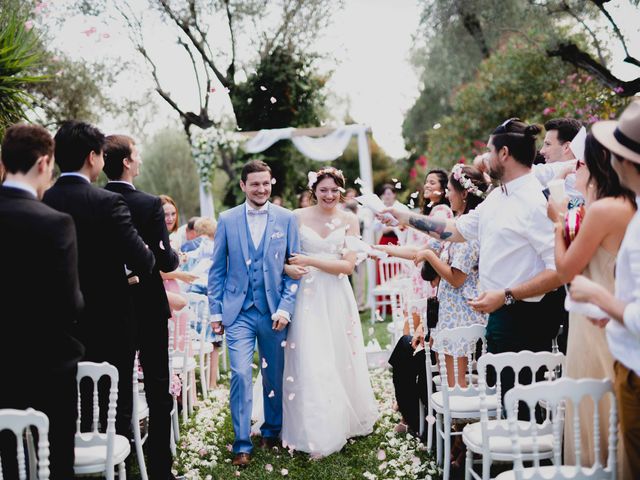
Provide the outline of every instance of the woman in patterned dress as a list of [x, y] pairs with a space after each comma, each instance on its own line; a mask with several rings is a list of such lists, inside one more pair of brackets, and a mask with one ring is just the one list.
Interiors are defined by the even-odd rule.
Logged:
[[[416, 262], [428, 261], [440, 277], [438, 296], [440, 305], [437, 325], [431, 333], [432, 349], [439, 354], [443, 354], [447, 365], [447, 379], [450, 386], [454, 386], [454, 357], [458, 357], [458, 385], [466, 387], [467, 351], [475, 345], [456, 344], [452, 345], [438, 341], [438, 333], [444, 329], [468, 326], [474, 324], [486, 324], [488, 317], [473, 310], [468, 304], [467, 300], [478, 296], [478, 276], [479, 246], [476, 241], [460, 243], [446, 243], [438, 256], [432, 249], [423, 250], [416, 257]], [[474, 167], [457, 164], [453, 169], [449, 181], [447, 195], [456, 216], [464, 215], [481, 203], [485, 197], [488, 185], [482, 173]], [[414, 336], [413, 345], [424, 342], [424, 328], [421, 324]]]

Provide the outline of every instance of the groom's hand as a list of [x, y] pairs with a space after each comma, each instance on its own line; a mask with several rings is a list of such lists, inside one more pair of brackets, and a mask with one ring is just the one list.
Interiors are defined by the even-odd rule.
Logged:
[[272, 329], [277, 331], [281, 331], [285, 329], [289, 322], [284, 316], [280, 315], [274, 314], [273, 318], [272, 316], [273, 322]]

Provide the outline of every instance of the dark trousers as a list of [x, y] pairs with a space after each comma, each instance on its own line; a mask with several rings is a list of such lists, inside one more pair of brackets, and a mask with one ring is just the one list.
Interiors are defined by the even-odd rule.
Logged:
[[160, 479], [165, 480], [170, 478], [172, 464], [173, 460], [170, 448], [171, 424], [170, 412], [174, 403], [169, 390], [170, 374], [168, 366], [168, 319], [141, 317], [138, 321], [137, 348], [140, 353], [139, 359], [144, 373], [144, 385], [146, 397], [149, 408], [149, 423], [148, 438], [146, 443], [148, 461], [147, 468], [151, 479]]
[[[76, 369], [75, 365], [60, 371], [48, 371], [44, 363], [37, 368], [13, 380], [4, 378], [7, 386], [0, 396], [0, 408], [11, 408], [22, 409], [31, 408], [41, 411], [49, 417], [50, 470], [52, 480], [68, 480], [73, 478], [74, 452], [74, 442], [77, 414], [77, 402]], [[16, 456], [16, 439], [10, 431], [2, 431], [0, 435], [0, 449], [2, 460], [2, 470], [5, 479], [18, 479]]]
[[[553, 338], [557, 335], [560, 322], [565, 315], [563, 305], [564, 293], [563, 289], [546, 294], [540, 302], [527, 302], [519, 301], [512, 305], [503, 307], [489, 315], [487, 329], [487, 349], [489, 353], [517, 352], [527, 350], [535, 352], [540, 351], [551, 351]], [[512, 369], [506, 368], [501, 371], [501, 384], [502, 402], [506, 392], [515, 386], [515, 375]], [[519, 378], [520, 384], [530, 384], [532, 380], [532, 372], [528, 369], [524, 369], [520, 373]], [[487, 372], [487, 381], [490, 386], [496, 383], [496, 373], [493, 368], [489, 368]], [[519, 419], [529, 419], [529, 412], [522, 404], [519, 413]], [[544, 371], [540, 370], [536, 375], [536, 381], [544, 380]]]
[[419, 432], [419, 398], [426, 406], [427, 400], [425, 353], [424, 349], [413, 356], [414, 351], [411, 346], [412, 336], [402, 336], [398, 342], [389, 359], [389, 363], [392, 367], [392, 375], [396, 399], [400, 411], [409, 428], [415, 432]]

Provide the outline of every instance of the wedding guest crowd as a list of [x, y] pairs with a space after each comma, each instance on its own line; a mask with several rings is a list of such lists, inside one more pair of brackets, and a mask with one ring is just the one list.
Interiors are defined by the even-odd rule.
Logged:
[[[413, 262], [404, 274], [411, 280], [403, 293], [407, 328], [390, 357], [402, 431], [417, 432], [420, 424], [418, 399], [425, 401], [425, 354], [415, 355], [427, 341], [439, 362], [447, 364], [446, 385], [468, 386], [467, 355], [477, 345], [449, 344], [439, 339], [442, 330], [475, 324], [486, 325], [486, 349], [491, 353], [559, 350], [567, 354], [562, 376], [614, 380], [620, 423], [618, 466], [619, 478], [640, 478], [640, 218], [636, 208], [640, 189], [640, 101], [632, 101], [617, 121], [597, 121], [585, 135], [579, 120], [564, 117], [547, 122], [541, 150], [536, 150], [542, 128], [512, 117], [493, 129], [488, 140], [486, 153], [475, 158], [473, 166], [457, 164], [449, 172], [439, 169], [428, 170], [415, 211], [397, 202], [399, 184], [384, 184], [380, 192], [386, 210], [374, 220], [356, 202], [357, 191], [346, 191], [344, 209], [356, 213], [360, 226], [378, 231], [377, 251]], [[168, 326], [188, 304], [187, 292], [202, 293], [202, 281], [211, 267], [216, 227], [214, 219], [194, 217], [181, 226], [177, 204], [169, 195], [153, 196], [138, 190], [134, 183], [143, 160], [134, 139], [125, 135], [105, 136], [97, 127], [81, 121], [63, 121], [54, 138], [41, 126], [20, 124], [6, 129], [1, 149], [0, 228], [12, 234], [0, 236], [0, 243], [11, 280], [5, 284], [5, 319], [0, 351], [4, 379], [11, 386], [0, 395], [0, 408], [36, 408], [50, 416], [51, 479], [73, 479], [74, 445], [78, 399], [75, 377], [79, 360], [111, 363], [119, 372], [116, 432], [131, 439], [132, 395], [131, 373], [138, 351], [150, 413], [148, 464], [151, 479], [172, 479], [170, 378], [168, 355]], [[576, 444], [573, 422], [565, 422], [563, 457], [565, 464], [604, 462], [608, 451], [608, 404], [567, 406], [567, 417], [578, 411], [581, 444]], [[438, 324], [430, 330], [405, 304], [431, 296], [439, 298]], [[5, 432], [0, 435], [3, 473], [7, 479], [17, 477], [15, 438]], [[214, 345], [209, 382], [215, 388], [221, 336], [208, 325], [205, 338]], [[84, 401], [80, 417], [83, 430], [90, 426], [92, 391], [83, 385], [78, 392]], [[364, 270], [355, 270], [353, 281], [360, 309], [366, 305]], [[501, 371], [502, 396], [515, 384], [513, 371]], [[543, 374], [524, 370], [519, 377], [521, 384], [543, 380]], [[298, 197], [300, 209], [309, 207], [314, 200], [304, 192]], [[103, 189], [93, 185], [102, 170], [110, 180]], [[548, 187], [562, 184], [565, 198], [558, 199]], [[576, 302], [590, 302], [590, 314], [574, 309]], [[108, 391], [101, 387], [99, 398], [105, 416]], [[29, 338], [32, 355], [24, 355], [22, 338]], [[51, 187], [54, 161], [62, 173]], [[296, 276], [295, 265], [286, 265], [283, 275]], [[488, 371], [488, 383], [496, 383], [495, 372]], [[603, 458], [593, 458], [595, 441]], [[525, 420], [529, 413], [523, 408], [518, 415]], [[25, 288], [37, 279], [38, 289]], [[599, 424], [592, 422], [597, 408]]]

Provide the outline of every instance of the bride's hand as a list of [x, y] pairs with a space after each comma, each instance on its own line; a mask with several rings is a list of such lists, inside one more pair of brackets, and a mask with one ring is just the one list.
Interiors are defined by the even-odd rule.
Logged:
[[302, 267], [307, 267], [311, 266], [311, 258], [308, 256], [301, 254], [292, 254], [288, 261], [290, 265]]
[[297, 265], [289, 264], [285, 264], [284, 269], [284, 273], [289, 277], [295, 280], [299, 280], [302, 276], [308, 273], [310, 271], [305, 267]]

